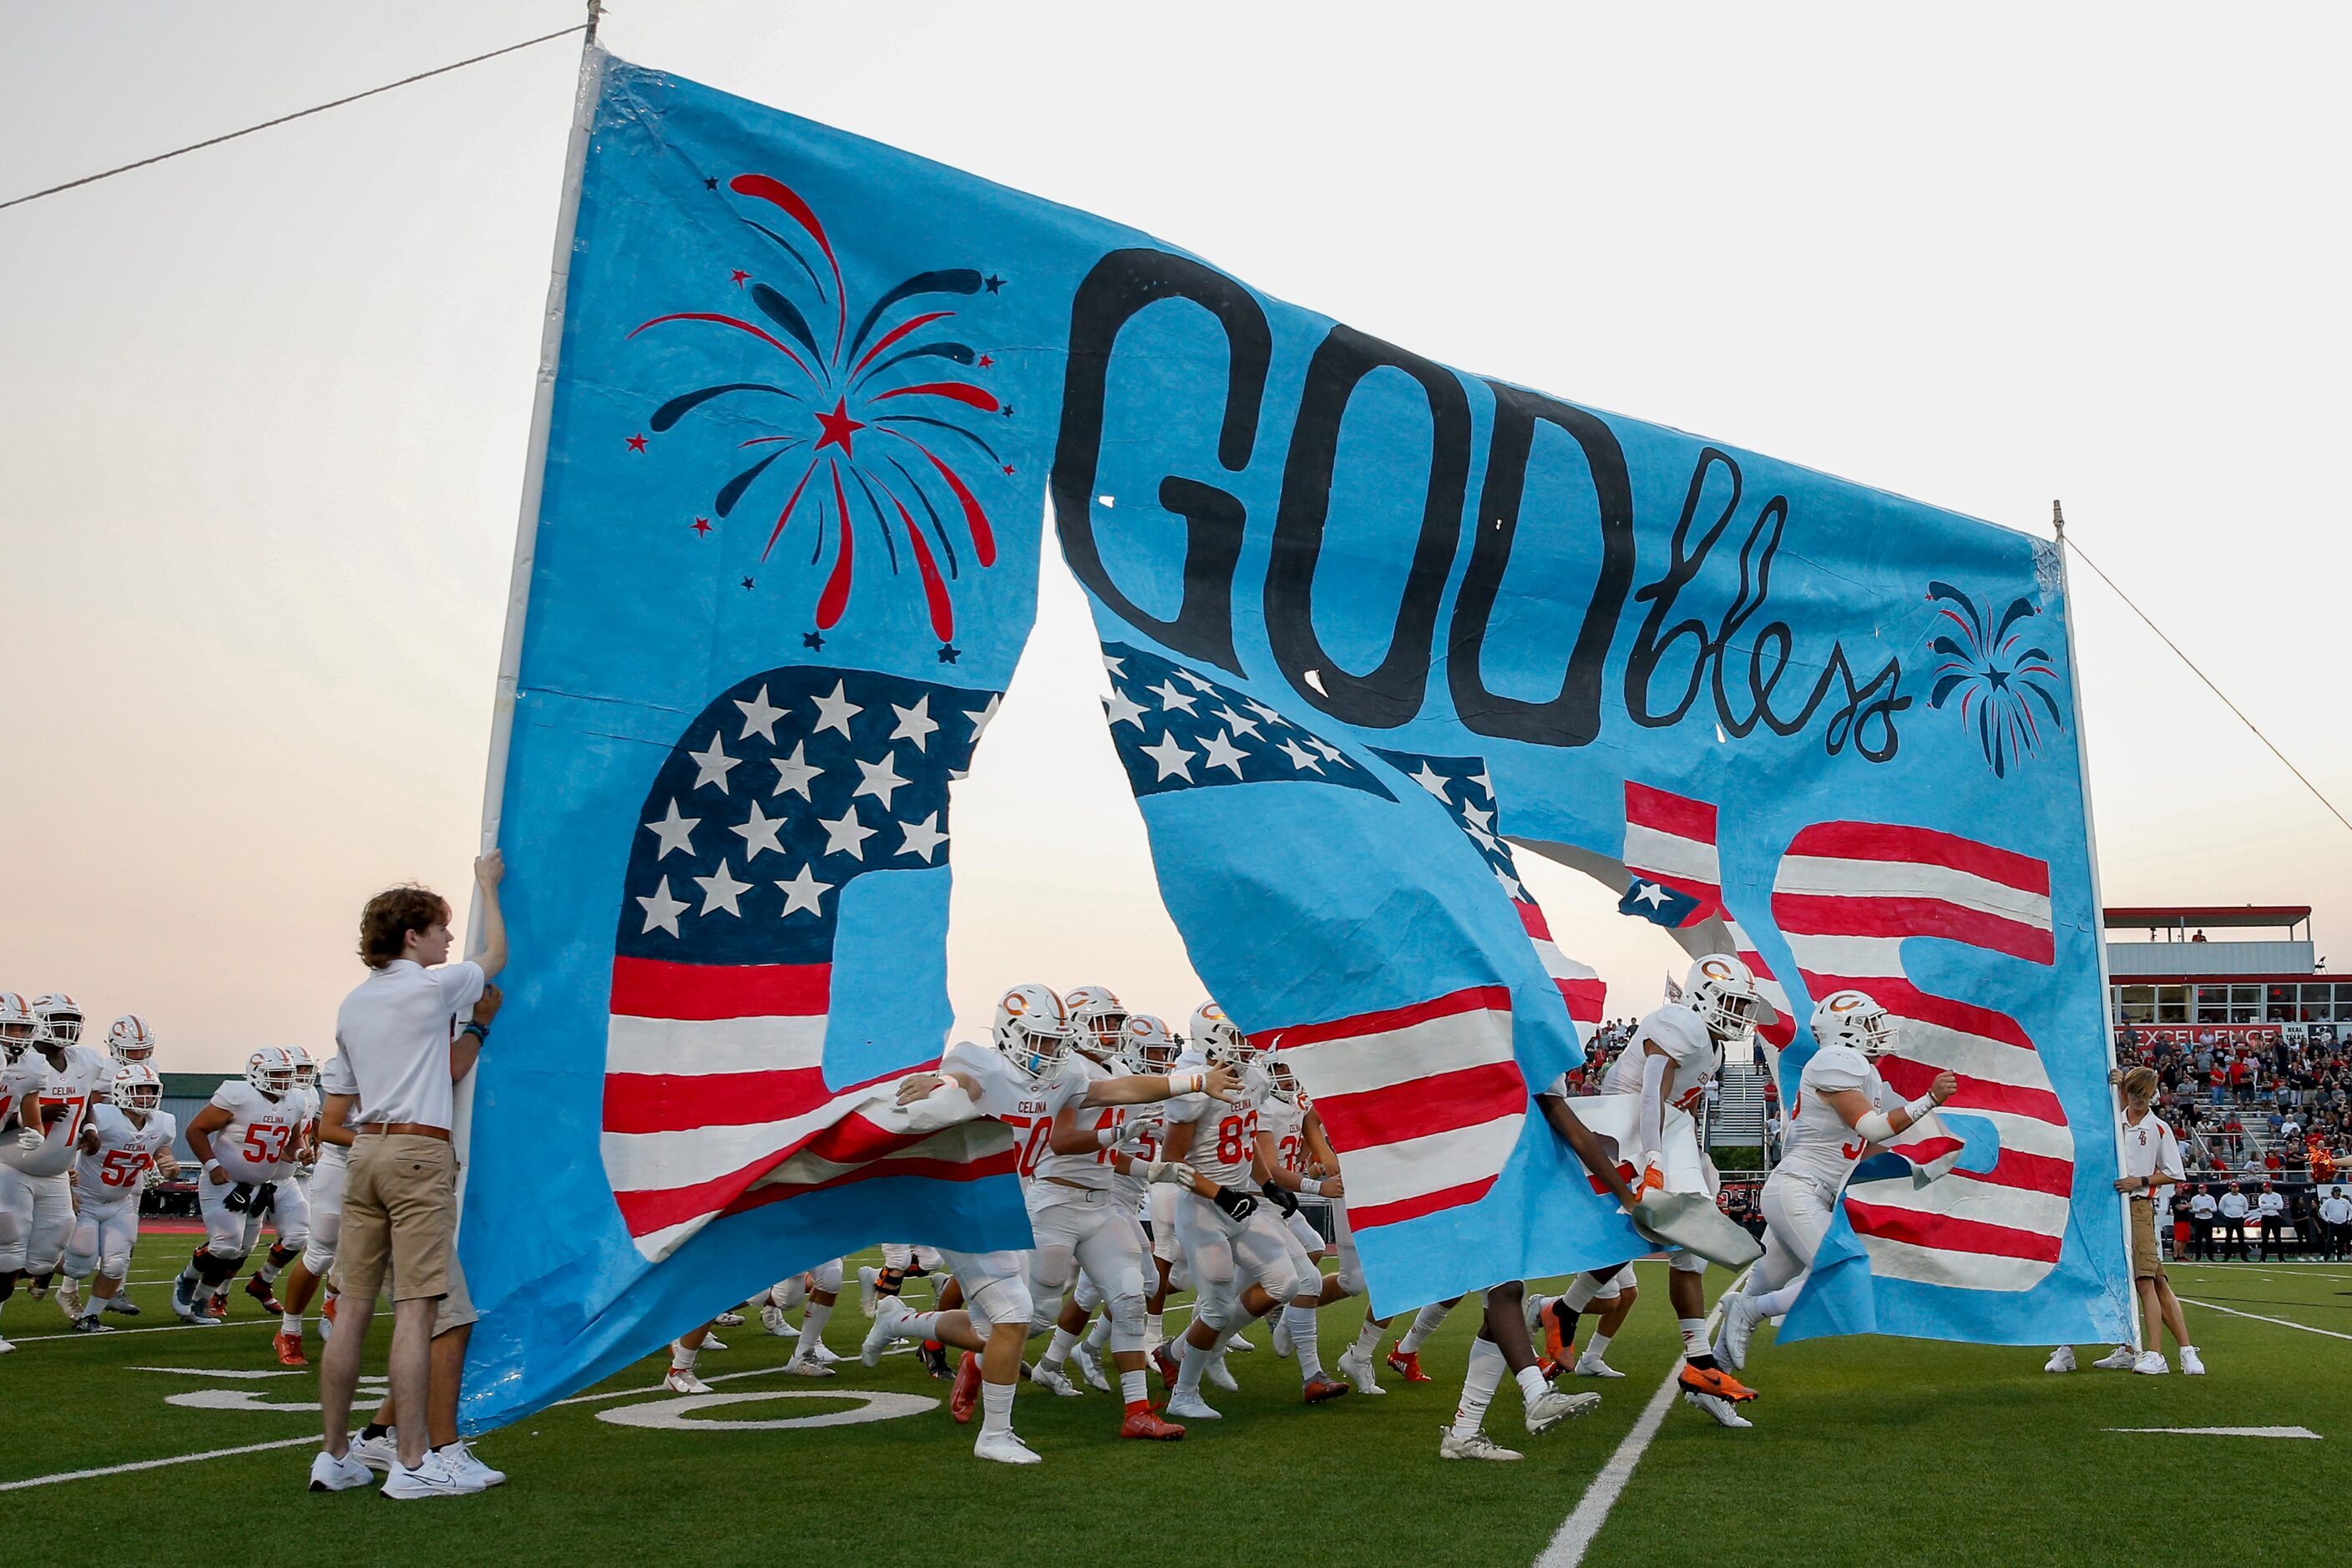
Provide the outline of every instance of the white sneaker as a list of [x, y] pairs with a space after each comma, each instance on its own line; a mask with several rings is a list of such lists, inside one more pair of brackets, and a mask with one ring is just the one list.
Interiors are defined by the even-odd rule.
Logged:
[[1531, 1336], [1538, 1334], [1540, 1319], [1544, 1309], [1556, 1298], [1528, 1289], [1523, 1296], [1523, 1312], [1528, 1329]]
[[761, 1306], [760, 1314], [764, 1331], [772, 1336], [788, 1339], [797, 1338], [799, 1331], [786, 1318], [783, 1310], [772, 1304]]
[[505, 1484], [508, 1479], [506, 1473], [487, 1465], [473, 1453], [467, 1442], [461, 1440], [436, 1452], [451, 1471], [462, 1479], [477, 1482], [481, 1489]]
[[894, 1296], [882, 1299], [873, 1323], [865, 1336], [861, 1345], [861, 1360], [866, 1367], [877, 1367], [883, 1352], [900, 1337], [900, 1329], [907, 1320], [914, 1315], [898, 1298]]
[[706, 1331], [700, 1346], [701, 1350], [709, 1352], [725, 1352], [729, 1347], [714, 1333]]
[[1059, 1397], [1082, 1397], [1084, 1391], [1073, 1384], [1066, 1372], [1058, 1367], [1052, 1366], [1041, 1361], [1033, 1370], [1032, 1380], [1036, 1385], [1047, 1388]]
[[684, 1394], [701, 1394], [712, 1393], [710, 1386], [698, 1376], [692, 1368], [683, 1368], [673, 1365], [669, 1370], [665, 1379], [664, 1386], [668, 1392]]
[[1165, 1407], [1166, 1414], [1171, 1419], [1202, 1420], [1221, 1419], [1221, 1413], [1209, 1406], [1198, 1392], [1187, 1393], [1180, 1390], [1172, 1393]]
[[2140, 1356], [2128, 1345], [2119, 1345], [2112, 1352], [2092, 1364], [2097, 1369], [2133, 1371]]
[[1016, 1434], [1009, 1429], [995, 1431], [982, 1430], [973, 1447], [974, 1456], [979, 1458], [1013, 1465], [1034, 1465], [1041, 1462], [1041, 1457], [1029, 1448]]
[[2053, 1350], [2043, 1369], [2045, 1373], [2062, 1373], [2074, 1372], [2078, 1368], [2072, 1345], [2060, 1345]]
[[1617, 1379], [1624, 1377], [1625, 1373], [1609, 1364], [1601, 1357], [1589, 1352], [1580, 1355], [1572, 1369], [1574, 1375], [1591, 1378], [1606, 1379]]
[[1439, 1455], [1442, 1459], [1465, 1459], [1496, 1461], [1512, 1461], [1523, 1458], [1522, 1453], [1500, 1447], [1481, 1431], [1462, 1437], [1448, 1428], [1442, 1432]]
[[860, 1266], [857, 1271], [861, 1308], [865, 1316], [871, 1320], [877, 1315], [878, 1299], [874, 1287], [879, 1271], [874, 1266]]
[[1601, 1401], [1599, 1394], [1591, 1392], [1567, 1393], [1548, 1389], [1526, 1404], [1525, 1426], [1530, 1435], [1540, 1435], [1566, 1419], [1586, 1414], [1598, 1407]]
[[338, 1491], [368, 1485], [373, 1479], [371, 1468], [358, 1459], [355, 1454], [349, 1452], [341, 1459], [322, 1450], [315, 1456], [310, 1471], [309, 1489], [313, 1491]]
[[1753, 1297], [1743, 1292], [1731, 1296], [1725, 1303], [1717, 1354], [1735, 1371], [1743, 1370], [1750, 1338], [1761, 1317]]
[[351, 1436], [347, 1447], [347, 1457], [379, 1473], [388, 1473], [398, 1463], [396, 1428], [389, 1428], [383, 1436], [373, 1438], [356, 1433]]
[[1733, 1402], [1717, 1395], [1685, 1391], [1684, 1400], [1705, 1412], [1723, 1426], [1734, 1428], [1750, 1428], [1754, 1424], [1739, 1415]]
[[787, 1375], [807, 1378], [831, 1378], [838, 1375], [833, 1368], [803, 1352], [795, 1356], [787, 1362], [782, 1370]]
[[2179, 1352], [2181, 1373], [2186, 1375], [2205, 1375], [2206, 1369], [2196, 1346], [2181, 1345]]
[[1287, 1358], [1293, 1354], [1294, 1346], [1286, 1321], [1286, 1309], [1277, 1309], [1271, 1332], [1272, 1347], [1275, 1354], [1280, 1358]]
[[1100, 1361], [1087, 1346], [1082, 1343], [1072, 1348], [1070, 1362], [1076, 1366], [1087, 1385], [1100, 1392], [1108, 1393], [1112, 1390]]
[[1362, 1354], [1359, 1347], [1352, 1345], [1338, 1358], [1335, 1366], [1339, 1374], [1347, 1378], [1359, 1394], [1383, 1395], [1389, 1392], [1378, 1383], [1375, 1371], [1370, 1357]]
[[72, 1277], [67, 1276], [61, 1278], [55, 1293], [55, 1300], [68, 1321], [78, 1320], [84, 1316], [85, 1300], [79, 1281]]
[[1224, 1354], [1221, 1352], [1208, 1365], [1204, 1374], [1210, 1383], [1226, 1392], [1238, 1392], [1238, 1384], [1225, 1363]]
[[394, 1464], [380, 1489], [380, 1495], [400, 1500], [469, 1495], [484, 1489], [482, 1486], [454, 1472], [436, 1452], [428, 1451], [424, 1459], [413, 1469]]
[[2160, 1375], [2168, 1374], [2170, 1368], [2165, 1357], [2158, 1352], [2152, 1350], [2140, 1353], [2130, 1369], [2137, 1373], [2150, 1375]]

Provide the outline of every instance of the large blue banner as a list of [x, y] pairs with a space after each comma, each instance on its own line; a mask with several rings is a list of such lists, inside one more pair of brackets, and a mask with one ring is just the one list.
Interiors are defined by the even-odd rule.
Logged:
[[1240, 1026], [1292, 1053], [1341, 1151], [1356, 1231], [1380, 1309], [1625, 1256], [1631, 1231], [1561, 1154], [1527, 1098], [1580, 1060], [1573, 933], [1550, 931], [1518, 873], [1529, 853], [1583, 868], [1696, 950], [1735, 948], [1770, 981], [1789, 1084], [1811, 1047], [1797, 1021], [1831, 988], [1868, 988], [1903, 1021], [1897, 1090], [1959, 1074], [1945, 1122], [1969, 1148], [1948, 1176], [1858, 1183], [1835, 1230], [1837, 1327], [2042, 1343], [2116, 1336], [2126, 1310], [2094, 902], [2061, 577], [2052, 547], [2026, 534], [1443, 365], [1272, 298], [1151, 237], [690, 83], [607, 61], [584, 170], [502, 817], [517, 973], [478, 1092], [463, 1252], [483, 1318], [468, 1398], [477, 1423], [510, 1419], [787, 1272], [878, 1238], [1019, 1247], [1027, 1237], [1000, 1144], [975, 1131], [927, 1142], [890, 1120], [883, 1089], [942, 1047], [949, 803], [1029, 629], [1045, 510], [1095, 608], [1111, 691], [1106, 716], [1148, 825], [1164, 892], [1196, 968]]

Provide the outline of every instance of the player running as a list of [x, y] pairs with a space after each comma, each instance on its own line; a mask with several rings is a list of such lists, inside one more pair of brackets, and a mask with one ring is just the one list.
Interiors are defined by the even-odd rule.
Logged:
[[276, 1206], [281, 1243], [297, 1247], [308, 1242], [308, 1216], [299, 1185], [284, 1178], [299, 1125], [309, 1109], [295, 1094], [297, 1071], [289, 1052], [271, 1046], [251, 1053], [243, 1078], [225, 1081], [186, 1128], [187, 1142], [202, 1165], [197, 1188], [207, 1235], [173, 1286], [173, 1312], [191, 1324], [218, 1322], [226, 1317], [221, 1295], [247, 1256], [262, 1215]]
[[19, 1091], [19, 1103], [31, 1106], [41, 1134], [37, 1142], [22, 1134], [34, 1129], [26, 1122], [15, 1139], [0, 1140], [0, 1304], [9, 1298], [19, 1277], [26, 1279], [36, 1300], [46, 1292], [75, 1227], [69, 1169], [77, 1156], [79, 1138], [97, 1103], [108, 1092], [115, 1065], [106, 1054], [79, 1043], [84, 1015], [70, 996], [52, 993], [37, 998], [22, 1014], [33, 1022], [31, 1037], [18, 1062], [41, 1075], [37, 1100]]
[[[117, 1066], [106, 1101], [97, 1107], [79, 1140], [75, 1180], [79, 1209], [62, 1267], [80, 1309], [73, 1316], [74, 1327], [83, 1332], [112, 1331], [100, 1319], [105, 1310], [135, 1316], [139, 1310], [122, 1292], [131, 1254], [137, 1239], [141, 1196], [154, 1178], [170, 1179], [179, 1169], [171, 1152], [176, 1132], [175, 1118], [160, 1110], [163, 1085], [152, 1068], [142, 1060]], [[84, 1301], [79, 1285], [95, 1276], [95, 1282]]]

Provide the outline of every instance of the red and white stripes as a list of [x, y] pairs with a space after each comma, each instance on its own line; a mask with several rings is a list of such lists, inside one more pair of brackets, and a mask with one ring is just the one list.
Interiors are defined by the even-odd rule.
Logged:
[[1784, 1048], [1794, 1037], [1796, 1024], [1787, 993], [1723, 899], [1717, 841], [1717, 806], [1628, 780], [1625, 785], [1625, 837], [1621, 860], [1633, 876], [1663, 884], [1696, 900], [1698, 906], [1681, 923], [1693, 926], [1711, 915], [1723, 918], [1734, 950], [1757, 980], [1759, 989], [1774, 1010], [1774, 1017], [1758, 1032], [1774, 1048]]

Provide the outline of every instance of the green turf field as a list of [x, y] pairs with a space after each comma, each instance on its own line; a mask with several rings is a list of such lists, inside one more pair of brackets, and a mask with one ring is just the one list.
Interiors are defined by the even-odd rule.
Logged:
[[[313, 1497], [303, 1490], [315, 1415], [314, 1373], [281, 1373], [268, 1352], [269, 1323], [238, 1295], [228, 1326], [71, 1337], [53, 1306], [16, 1296], [4, 1321], [19, 1352], [0, 1361], [0, 1542], [37, 1535], [50, 1561], [150, 1561], [195, 1549], [357, 1563], [418, 1560], [732, 1563], [843, 1553], [965, 1563], [1133, 1563], [1200, 1550], [1182, 1532], [1223, 1531], [1224, 1556], [1291, 1567], [1391, 1563], [1533, 1563], [1648, 1405], [1675, 1351], [1657, 1266], [1643, 1266], [1643, 1299], [1611, 1355], [1622, 1370], [1598, 1413], [1529, 1440], [1507, 1383], [1488, 1419], [1489, 1434], [1528, 1455], [1521, 1465], [1441, 1464], [1434, 1445], [1456, 1394], [1472, 1314], [1461, 1311], [1423, 1358], [1439, 1382], [1302, 1408], [1294, 1365], [1265, 1351], [1232, 1361], [1243, 1393], [1210, 1396], [1227, 1416], [1173, 1446], [1118, 1442], [1114, 1398], [1058, 1399], [1024, 1386], [1015, 1424], [1046, 1462], [1022, 1471], [973, 1461], [934, 1384], [903, 1353], [868, 1373], [853, 1359], [865, 1321], [849, 1289], [826, 1337], [849, 1361], [831, 1384], [774, 1375], [791, 1345], [748, 1324], [699, 1367], [728, 1404], [702, 1406], [667, 1429], [612, 1420], [670, 1419], [657, 1358], [478, 1446], [513, 1483], [480, 1497], [396, 1506], [366, 1491]], [[2212, 1266], [2175, 1271], [2210, 1364], [2208, 1378], [2042, 1373], [2042, 1352], [1862, 1338], [1775, 1348], [1764, 1332], [1750, 1363], [1756, 1430], [1734, 1433], [1674, 1404], [1584, 1560], [1598, 1564], [1756, 1553], [1775, 1563], [2294, 1563], [2341, 1561], [2352, 1534], [2352, 1266]], [[145, 1239], [131, 1273], [144, 1331], [168, 1321], [163, 1283], [191, 1242], [178, 1236]], [[853, 1388], [941, 1400], [939, 1408], [855, 1425], [762, 1429], [731, 1426], [859, 1409]], [[7, 1486], [47, 1475], [277, 1442], [281, 1447], [36, 1487]], [[2115, 1432], [2111, 1427], [2298, 1426], [2321, 1441]], [[1328, 1360], [1351, 1332], [1360, 1310], [1342, 1303], [1324, 1314]]]

